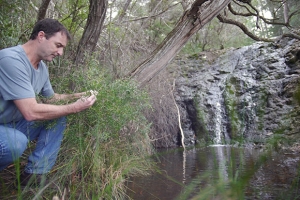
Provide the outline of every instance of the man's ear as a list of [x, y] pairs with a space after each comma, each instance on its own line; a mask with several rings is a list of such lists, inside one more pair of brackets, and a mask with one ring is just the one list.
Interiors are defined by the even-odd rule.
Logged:
[[39, 42], [40, 41], [45, 37], [45, 32], [43, 31], [39, 31], [37, 37]]

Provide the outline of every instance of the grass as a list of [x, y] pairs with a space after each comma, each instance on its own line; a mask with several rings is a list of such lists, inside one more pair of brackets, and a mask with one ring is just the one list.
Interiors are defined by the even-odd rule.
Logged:
[[75, 83], [77, 92], [93, 90], [98, 91], [97, 100], [93, 107], [83, 112], [73, 115], [68, 116], [68, 124], [61, 149], [56, 164], [52, 170], [47, 176], [51, 184], [36, 188], [26, 188], [22, 190], [15, 182], [17, 176], [23, 169], [30, 149], [26, 152], [20, 160], [20, 163], [16, 163], [9, 168], [0, 173], [1, 195], [1, 199], [51, 199], [55, 196], [61, 199], [122, 199], [126, 197], [125, 180], [132, 175], [143, 175], [148, 173], [151, 168], [152, 164], [147, 157], [152, 154], [153, 150], [148, 136], [149, 128], [149, 124], [144, 118], [142, 112], [149, 107], [148, 98], [146, 93], [138, 89], [134, 82], [127, 80], [120, 80], [114, 81], [98, 68], [98, 63], [91, 59], [84, 72], [67, 70], [63, 65], [55, 68], [51, 73], [53, 79], [53, 86], [58, 93], [68, 91], [68, 83], [71, 81]]

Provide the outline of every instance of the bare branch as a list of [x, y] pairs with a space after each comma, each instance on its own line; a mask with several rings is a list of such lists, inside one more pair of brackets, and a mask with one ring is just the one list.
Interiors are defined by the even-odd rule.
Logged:
[[298, 10], [297, 10], [293, 12], [289, 15], [288, 19], [288, 23], [289, 22], [291, 18], [295, 15], [300, 14], [300, 11]]
[[[216, 17], [218, 18], [220, 22], [234, 25], [238, 27], [247, 35], [254, 40], [257, 41], [272, 42], [276, 41], [281, 38], [286, 37], [294, 38], [296, 39], [300, 39], [300, 38], [299, 34], [295, 33], [286, 33], [282, 35], [275, 39], [263, 38], [257, 36], [250, 31], [245, 25], [240, 22], [236, 21], [232, 19], [228, 19], [220, 14]], [[233, 10], [230, 4], [228, 6], [229, 9], [233, 14], [245, 16], [246, 15], [247, 15], [252, 13], [245, 14], [238, 13]], [[287, 24], [283, 23], [272, 23], [270, 24], [283, 25], [288, 27]], [[258, 17], [265, 20], [267, 20], [261, 16]], [[251, 14], [255, 15], [254, 14], [254, 13]]]
[[282, 35], [281, 38], [287, 37], [294, 38], [300, 40], [300, 36], [296, 34], [292, 33], [286, 33]]
[[[251, 12], [246, 6], [243, 6], [237, 3], [237, 5], [241, 6], [247, 9], [248, 11], [248, 13], [240, 13], [234, 10], [231, 4], [228, 5], [228, 8], [231, 13], [235, 15], [247, 17], [252, 16], [256, 17], [264, 21], [264, 23], [268, 24], [277, 25], [285, 26], [289, 27], [289, 24], [286, 23], [274, 22], [274, 19], [268, 19], [258, 14], [258, 12], [255, 7], [254, 8], [251, 4], [251, 8], [255, 10], [257, 12], [255, 13]], [[236, 3], [235, 0], [234, 2]]]
[[248, 28], [243, 24], [237, 21], [230, 19], [229, 19], [225, 17], [220, 14], [216, 17], [218, 18], [220, 22], [234, 25], [238, 26], [243, 32], [251, 38], [256, 41], [260, 41], [271, 42], [275, 41], [274, 39], [262, 38], [259, 37], [254, 34], [248, 30]]
[[247, 2], [247, 4], [255, 11], [256, 15], [256, 20], [257, 18], [256, 22], [256, 26], [259, 30], [260, 28], [259, 23], [259, 19], [260, 17], [259, 12], [251, 3], [251, 1]]
[[161, 15], [166, 12], [170, 9], [178, 5], [179, 4], [181, 3], [177, 3], [173, 5], [172, 5], [166, 9], [162, 11], [161, 12], [154, 15], [141, 17], [139, 18], [128, 20], [123, 21], [125, 22], [130, 22], [142, 20], [150, 18], [154, 18]]

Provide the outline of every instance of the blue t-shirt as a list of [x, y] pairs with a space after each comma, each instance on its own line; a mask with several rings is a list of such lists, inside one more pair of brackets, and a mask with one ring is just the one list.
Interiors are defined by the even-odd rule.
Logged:
[[50, 83], [48, 69], [46, 65], [43, 61], [39, 62], [38, 69], [36, 69], [32, 66], [24, 50], [20, 44], [18, 46], [7, 48], [0, 51], [0, 123], [8, 123], [14, 121], [18, 121], [23, 118], [22, 114], [18, 110], [13, 101], [14, 100], [29, 98], [35, 98], [37, 94], [46, 97], [50, 97], [54, 95], [54, 92]]

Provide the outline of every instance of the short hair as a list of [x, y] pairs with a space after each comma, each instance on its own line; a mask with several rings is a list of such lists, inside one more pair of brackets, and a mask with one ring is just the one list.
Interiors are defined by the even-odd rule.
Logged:
[[46, 39], [48, 39], [58, 32], [60, 32], [66, 35], [68, 40], [72, 39], [71, 38], [71, 36], [68, 30], [57, 20], [49, 18], [46, 18], [41, 20], [36, 23], [30, 36], [31, 41], [32, 40], [36, 39], [37, 36], [40, 31], [43, 31], [45, 34]]

